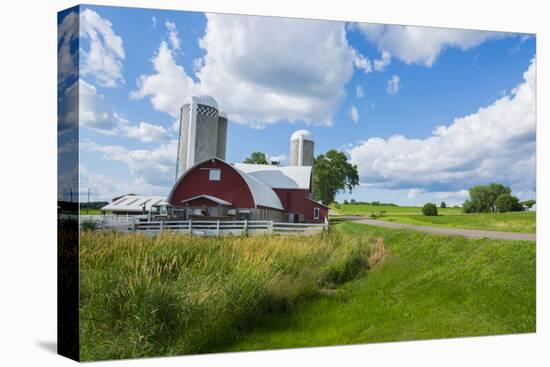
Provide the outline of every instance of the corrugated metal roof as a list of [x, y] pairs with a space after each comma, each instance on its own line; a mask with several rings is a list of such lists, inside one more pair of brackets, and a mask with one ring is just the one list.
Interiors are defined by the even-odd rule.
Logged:
[[308, 166], [282, 166], [239, 163], [235, 163], [234, 167], [256, 178], [272, 188], [289, 189], [310, 189], [312, 167]]
[[161, 196], [145, 196], [129, 194], [121, 197], [109, 204], [101, 208], [102, 211], [121, 212], [143, 212], [143, 206], [145, 203], [145, 210], [149, 212], [153, 205], [159, 204], [165, 201], [165, 197]]
[[253, 197], [256, 206], [261, 206], [279, 209], [284, 210], [279, 198], [272, 188], [267, 185], [263, 182], [252, 175], [248, 174], [245, 172], [234, 166], [235, 170], [243, 177], [249, 187]]

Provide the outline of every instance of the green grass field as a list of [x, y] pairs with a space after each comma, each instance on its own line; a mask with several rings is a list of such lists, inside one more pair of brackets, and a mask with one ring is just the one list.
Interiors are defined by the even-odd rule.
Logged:
[[[409, 206], [374, 205], [360, 204], [338, 204], [338, 207], [332, 204], [331, 209], [340, 214], [351, 215], [369, 216], [372, 214], [379, 215], [381, 211], [385, 211], [387, 215], [408, 215], [421, 214], [421, 207]], [[438, 212], [441, 214], [447, 215], [462, 214], [462, 208], [444, 208], [442, 209], [438, 207]]]
[[472, 229], [478, 229], [502, 231], [532, 233], [536, 233], [536, 213], [532, 212], [517, 212], [515, 213], [479, 213], [473, 214], [451, 215], [426, 216], [422, 215], [396, 215], [379, 217], [378, 219], [401, 223], [420, 225], [439, 226]]
[[323, 289], [335, 287], [360, 275], [369, 267], [370, 249], [376, 243], [370, 243], [368, 238], [347, 237], [337, 232], [308, 237], [270, 237], [266, 236], [211, 238], [164, 234], [156, 237], [85, 231], [81, 233], [80, 260], [80, 333], [81, 359], [86, 361], [107, 359], [130, 358], [210, 352], [231, 342], [258, 323], [265, 315], [291, 312], [298, 304], [317, 297]]
[[344, 344], [516, 333], [534, 332], [536, 328], [535, 265], [535, 242], [480, 239], [475, 240], [458, 237], [445, 237], [410, 231], [376, 228], [348, 222], [340, 224], [340, 229], [355, 236], [382, 237], [389, 252], [383, 262], [369, 271], [367, 275], [344, 285], [337, 293], [300, 305], [294, 313], [282, 315], [274, 314], [261, 320], [254, 330], [223, 350], [234, 351]]
[[356, 204], [339, 204], [340, 208], [332, 207], [334, 211], [340, 214], [351, 215], [358, 215], [366, 217], [370, 217], [374, 215], [377, 219], [407, 224], [437, 226], [461, 228], [531, 233], [536, 233], [536, 212], [494, 213], [485, 213], [463, 214], [461, 208], [438, 208], [438, 216], [426, 216], [422, 215], [420, 207], [402, 206], [379, 206]]
[[166, 234], [156, 237], [84, 231], [81, 235], [80, 260], [81, 272], [80, 339], [82, 360], [93, 360], [243, 350], [250, 350], [482, 335], [535, 332], [535, 243], [526, 241], [476, 240], [411, 231], [383, 229], [349, 222], [337, 224], [330, 234], [310, 237], [247, 237], [203, 238]]

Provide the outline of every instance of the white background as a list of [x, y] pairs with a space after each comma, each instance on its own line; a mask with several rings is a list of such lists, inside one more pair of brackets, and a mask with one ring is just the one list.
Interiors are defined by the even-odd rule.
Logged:
[[[56, 31], [56, 11], [78, 4], [71, 1], [3, 1], [1, 16], [0, 121], [0, 186], [0, 231], [0, 366], [26, 365], [31, 366], [68, 365], [75, 363], [55, 354], [56, 328]], [[549, 101], [545, 91], [549, 84], [548, 59], [549, 22], [543, 1], [418, 0], [408, 1], [339, 1], [306, 3], [295, 0], [176, 1], [172, 0], [138, 1], [89, 1], [96, 4], [253, 14], [450, 27], [537, 33], [537, 78], [538, 82], [537, 109], [537, 202], [538, 212], [537, 273], [537, 334], [470, 338], [277, 351], [225, 354], [111, 362], [101, 362], [101, 365], [172, 366], [253, 366], [308, 365], [312, 363], [320, 366], [349, 365], [411, 365], [434, 366], [495, 365], [503, 366], [546, 365], [550, 362], [548, 266], [549, 262], [547, 216], [548, 190], [548, 149], [544, 146], [549, 137], [543, 113], [548, 110]]]

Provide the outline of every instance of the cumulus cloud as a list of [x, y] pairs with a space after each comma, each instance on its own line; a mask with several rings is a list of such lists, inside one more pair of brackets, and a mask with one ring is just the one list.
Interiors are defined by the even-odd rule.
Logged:
[[78, 54], [77, 50], [71, 51], [71, 43], [75, 41], [78, 37], [78, 14], [75, 12], [71, 12], [65, 16], [58, 27], [58, 85], [62, 85], [67, 80], [71, 77], [78, 77]]
[[177, 50], [180, 49], [180, 40], [178, 36], [178, 32], [175, 23], [171, 22], [167, 20], [165, 23], [168, 33], [168, 37], [171, 44], [173, 50]]
[[[119, 128], [124, 125], [128, 124], [127, 120], [109, 106], [104, 100], [104, 96], [98, 93], [96, 87], [81, 79], [67, 90], [72, 98], [78, 98], [78, 103], [79, 107], [78, 114], [78, 119], [80, 126], [86, 127], [99, 133], [106, 135], [113, 135], [117, 134]], [[78, 92], [78, 96], [74, 95]]]
[[[444, 49], [450, 47], [455, 47], [464, 50], [475, 47], [488, 40], [505, 37], [507, 33], [457, 29], [394, 25], [388, 25], [361, 23], [356, 23], [350, 28], [359, 30], [366, 38], [376, 44], [381, 51], [387, 52], [388, 62], [390, 54], [408, 64], [419, 64], [427, 66], [431, 66]], [[382, 59], [384, 61], [384, 53]]]
[[352, 121], [356, 124], [359, 120], [359, 113], [356, 107], [354, 106], [353, 105], [350, 109], [350, 117]]
[[[101, 86], [112, 87], [116, 86], [120, 83], [124, 83], [122, 72], [125, 55], [122, 38], [113, 31], [111, 22], [90, 9], [86, 9], [80, 13], [80, 35], [82, 40], [86, 40], [89, 46], [89, 48], [81, 47], [80, 52], [80, 72], [82, 76], [92, 76]], [[81, 42], [81, 46], [85, 43]]]
[[167, 113], [174, 117], [178, 116], [180, 108], [187, 96], [195, 94], [197, 92], [195, 84], [192, 79], [188, 76], [184, 68], [176, 63], [173, 52], [165, 41], [162, 41], [156, 55], [151, 59], [155, 73], [151, 75], [142, 75], [138, 78], [136, 90], [130, 93], [130, 97], [134, 99], [139, 99], [149, 97], [154, 108]]
[[84, 165], [80, 164], [79, 169], [80, 194], [86, 194], [89, 188], [92, 199], [109, 201], [115, 196], [130, 193], [138, 193], [142, 195], [158, 195], [160, 196], [167, 195], [171, 187], [167, 185], [158, 186], [150, 184], [139, 178], [132, 180], [126, 179], [122, 180], [118, 180], [112, 177], [103, 175], [92, 171]]
[[291, 122], [302, 121], [310, 124], [331, 125], [334, 108], [345, 94], [345, 85], [351, 77], [355, 66], [366, 72], [372, 68], [370, 61], [356, 52], [347, 42], [344, 24], [333, 22], [233, 15], [207, 14], [207, 23], [205, 33], [198, 43], [205, 52], [205, 56], [194, 61], [193, 69], [199, 81], [195, 84], [183, 67], [177, 64], [172, 51], [164, 41], [153, 58], [154, 74], [140, 76], [136, 90], [131, 94], [131, 98], [150, 98], [155, 109], [177, 116], [179, 108], [187, 96], [200, 93], [213, 95], [228, 113], [232, 121], [260, 126], [286, 120]]
[[135, 138], [147, 143], [147, 142], [162, 141], [167, 140], [170, 136], [169, 132], [163, 127], [158, 125], [154, 125], [146, 122], [140, 122], [138, 126], [126, 126], [125, 130], [128, 137]]
[[354, 56], [354, 66], [359, 69], [363, 71], [366, 75], [367, 74], [372, 72], [372, 62], [366, 57], [355, 51]]
[[374, 69], [377, 71], [384, 71], [387, 66], [391, 63], [391, 54], [387, 51], [382, 51], [381, 58], [379, 59], [375, 59], [373, 63], [374, 65]]
[[358, 165], [361, 181], [381, 188], [396, 189], [407, 189], [420, 188], [428, 192], [455, 192], [466, 189], [476, 184], [491, 182], [501, 182], [510, 186], [515, 190], [535, 190], [535, 136], [536, 132], [535, 95], [535, 61], [534, 59], [524, 75], [524, 81], [513, 89], [511, 93], [480, 109], [474, 114], [457, 118], [450, 125], [436, 127], [431, 136], [423, 139], [410, 139], [400, 135], [393, 136], [387, 139], [372, 138], [355, 146], [348, 150], [352, 162]]
[[388, 80], [387, 84], [387, 88], [386, 89], [387, 93], [392, 95], [397, 94], [400, 88], [400, 80], [399, 76], [395, 75], [394, 75]]
[[173, 185], [175, 178], [175, 171], [177, 147], [178, 143], [175, 139], [151, 149], [139, 149], [133, 150], [120, 145], [99, 145], [93, 142], [85, 142], [81, 143], [81, 149], [92, 152], [102, 153], [102, 158], [105, 160], [122, 162], [127, 166], [131, 173], [135, 175], [139, 181], [152, 186], [162, 186]]

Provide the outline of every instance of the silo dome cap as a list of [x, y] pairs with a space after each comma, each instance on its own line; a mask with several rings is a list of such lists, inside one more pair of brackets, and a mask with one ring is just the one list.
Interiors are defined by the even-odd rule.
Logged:
[[313, 141], [313, 137], [310, 131], [306, 130], [298, 130], [292, 134], [290, 140], [298, 140], [301, 138], [305, 140]]
[[218, 109], [218, 104], [216, 100], [211, 96], [207, 95], [202, 95], [198, 96], [192, 96], [188, 97], [184, 104], [191, 104], [192, 102], [203, 105], [209, 106], [213, 108]]

